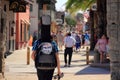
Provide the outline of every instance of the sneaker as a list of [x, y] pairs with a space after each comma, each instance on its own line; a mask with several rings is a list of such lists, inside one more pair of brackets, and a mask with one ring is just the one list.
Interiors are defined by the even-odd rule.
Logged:
[[70, 65], [67, 66], [70, 67]]
[[64, 66], [65, 67], [67, 67], [66, 63]]

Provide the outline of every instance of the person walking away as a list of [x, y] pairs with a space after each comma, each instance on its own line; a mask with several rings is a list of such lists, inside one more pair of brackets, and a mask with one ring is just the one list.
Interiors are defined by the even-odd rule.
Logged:
[[[71, 35], [75, 40], [76, 32], [73, 31], [71, 34]], [[73, 50], [75, 53], [76, 50], [74, 46]]]
[[32, 46], [33, 46], [35, 41], [37, 40], [37, 36], [33, 36]]
[[58, 46], [57, 36], [55, 32], [51, 32], [53, 33], [51, 35], [53, 39], [56, 43]]
[[82, 39], [82, 45], [84, 49], [85, 39], [85, 35], [83, 33], [81, 37]]
[[[31, 55], [31, 57], [35, 63], [35, 65], [37, 72], [38, 80], [52, 80], [53, 74], [55, 69], [50, 68], [52, 69], [50, 69], [44, 68], [46, 69], [39, 69], [39, 66], [37, 64], [37, 59], [36, 61], [37, 56], [35, 56], [39, 53], [37, 53], [38, 47], [44, 43], [44, 40], [43, 42], [40, 38], [39, 40], [36, 40], [34, 44], [32, 49], [33, 51]], [[60, 67], [60, 63], [58, 51], [58, 46], [57, 48], [56, 42], [55, 42], [51, 39], [50, 43], [51, 43], [54, 49], [55, 53], [55, 55], [57, 63], [58, 74], [61, 75]], [[43, 50], [41, 51], [45, 51], [46, 48]], [[43, 46], [45, 47], [47, 46]], [[51, 38], [52, 38], [52, 37], [51, 36]], [[45, 40], [45, 42], [46, 42], [46, 41]], [[49, 42], [49, 41], [48, 40], [48, 42]], [[43, 48], [43, 47], [42, 46], [42, 48]], [[50, 50], [50, 49], [49, 48], [49, 50]], [[46, 54], [47, 54], [47, 53], [46, 52]], [[39, 54], [39, 56], [40, 56], [40, 55]], [[47, 60], [47, 59], [46, 58], [46, 60]]]
[[57, 40], [58, 44], [59, 48], [58, 46], [59, 50], [63, 51], [62, 50], [62, 49], [64, 37], [62, 33], [62, 31], [59, 31], [57, 35]]
[[90, 43], [90, 37], [87, 32], [86, 32], [84, 36], [85, 36], [85, 45], [89, 45]]
[[100, 54], [100, 63], [103, 63], [106, 58], [106, 50], [107, 40], [105, 35], [101, 35], [103, 36], [99, 39], [98, 40], [96, 44], [97, 47], [98, 45], [98, 51]]
[[75, 40], [76, 33], [73, 31], [71, 34], [71, 35]]
[[76, 45], [76, 53], [78, 49], [79, 50], [81, 46], [81, 40], [79, 35], [77, 33], [75, 37], [76, 42], [75, 47]]
[[[71, 63], [72, 56], [73, 50], [74, 45], [75, 46], [76, 41], [75, 40], [71, 35], [71, 33], [68, 33], [66, 37], [64, 39], [65, 48], [64, 55], [64, 60], [65, 64], [64, 67], [68, 67], [66, 66], [70, 67]], [[68, 62], [67, 59], [67, 54], [69, 56], [68, 58]]]

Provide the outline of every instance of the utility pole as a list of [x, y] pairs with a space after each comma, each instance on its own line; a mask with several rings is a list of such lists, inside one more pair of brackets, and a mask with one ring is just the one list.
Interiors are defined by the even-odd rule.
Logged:
[[[49, 40], [50, 36], [50, 32], [51, 20], [50, 16], [51, 18], [51, 16], [47, 14], [47, 6], [50, 5], [51, 1], [49, 0], [38, 0], [38, 6], [39, 4], [38, 13], [38, 20], [39, 18], [38, 22], [39, 20], [38, 27], [38, 38], [40, 38], [45, 40]], [[48, 22], [48, 23], [47, 24], [47, 22]], [[47, 37], [46, 38], [46, 36], [47, 36]]]
[[38, 9], [38, 20], [39, 18], [38, 22], [39, 20], [38, 27], [38, 38], [44, 39], [45, 41], [49, 41], [50, 39], [51, 29], [50, 31], [51, 28], [52, 18], [51, 14], [52, 15], [51, 11], [52, 13], [52, 10], [55, 10], [55, 5], [56, 1], [54, 0], [37, 0], [39, 8]]

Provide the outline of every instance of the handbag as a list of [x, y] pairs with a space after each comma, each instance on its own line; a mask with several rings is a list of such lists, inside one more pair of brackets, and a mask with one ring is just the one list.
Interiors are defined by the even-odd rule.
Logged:
[[98, 50], [97, 51], [99, 50], [99, 45], [95, 45], [94, 51]]

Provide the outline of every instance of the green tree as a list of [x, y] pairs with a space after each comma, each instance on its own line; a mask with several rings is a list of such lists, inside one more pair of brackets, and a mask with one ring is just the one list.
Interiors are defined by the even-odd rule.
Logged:
[[82, 13], [77, 13], [76, 18], [77, 21], [82, 21], [83, 23], [84, 17]]
[[70, 27], [71, 30], [74, 26], [75, 28], [76, 22], [76, 20], [69, 15], [70, 16], [66, 16], [65, 19], [66, 24]]
[[[78, 11], [80, 10], [84, 11], [88, 9], [89, 8], [91, 8], [89, 7], [97, 1], [95, 0], [68, 0], [66, 3], [66, 10], [72, 14], [73, 14]], [[94, 34], [95, 30], [94, 32], [94, 18], [93, 20], [94, 14], [91, 15], [90, 13], [90, 17], [91, 16], [89, 20], [91, 31], [91, 42], [90, 40], [91, 44], [90, 43], [91, 50], [93, 50], [95, 45]], [[90, 12], [91, 12], [91, 11], [90, 10]]]
[[73, 13], [80, 10], [84, 10], [83, 11], [90, 7], [92, 4], [96, 2], [96, 0], [68, 0], [66, 3], [66, 10], [67, 10], [71, 13]]
[[[106, 30], [106, 21], [107, 23], [106, 18], [106, 0], [68, 0], [66, 3], [66, 10], [70, 12], [71, 13], [75, 13], [76, 11], [83, 10], [84, 11], [88, 8], [90, 8], [89, 10], [90, 12], [90, 17], [89, 21], [91, 30], [91, 43], [90, 47], [91, 45], [91, 50], [93, 50], [95, 45], [95, 41], [96, 42], [94, 38], [95, 35], [97, 39], [101, 37], [102, 34], [105, 34], [105, 36], [107, 31]], [[95, 11], [91, 10], [91, 7], [95, 2], [97, 5], [97, 10]]]

